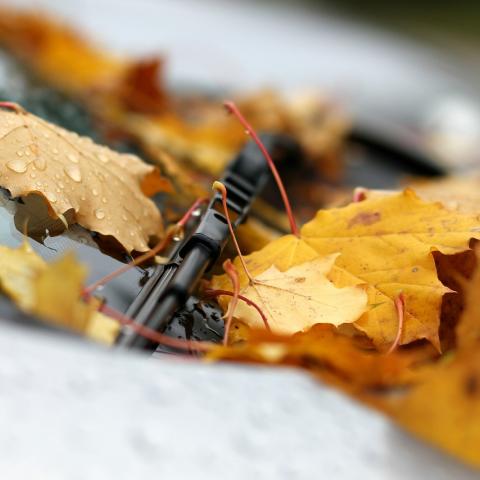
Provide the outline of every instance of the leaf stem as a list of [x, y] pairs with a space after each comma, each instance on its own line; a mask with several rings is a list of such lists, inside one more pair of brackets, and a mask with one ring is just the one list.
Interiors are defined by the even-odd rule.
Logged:
[[246, 133], [251, 136], [265, 158], [277, 184], [279, 190], [284, 204], [287, 216], [289, 220], [291, 232], [294, 235], [300, 238], [300, 233], [293, 214], [289, 199], [282, 180], [274, 163], [269, 153], [253, 128], [241, 113], [236, 105], [233, 101], [225, 101], [224, 105], [228, 112], [234, 115], [245, 129]]
[[176, 339], [160, 333], [145, 326], [137, 323], [131, 318], [104, 304], [102, 304], [98, 310], [104, 313], [109, 317], [117, 321], [121, 324], [133, 329], [138, 334], [154, 342], [174, 348], [177, 348], [185, 350], [195, 350], [205, 352], [207, 352], [216, 346], [209, 342], [202, 342], [187, 340]]
[[120, 275], [134, 267], [139, 265], [153, 257], [165, 249], [172, 239], [185, 225], [191, 217], [193, 212], [201, 205], [207, 202], [208, 198], [198, 198], [192, 205], [178, 222], [167, 230], [166, 236], [152, 249], [133, 260], [127, 264], [108, 274], [98, 280], [89, 286], [85, 288], [83, 293], [88, 296], [92, 294], [96, 289], [104, 285]]
[[232, 240], [236, 249], [243, 268], [251, 284], [255, 283], [255, 282], [248, 269], [246, 263], [242, 254], [237, 240], [234, 232], [229, 213], [227, 203], [227, 190], [224, 184], [216, 180], [211, 187], [221, 193], [222, 199], [222, 203], [225, 215]]
[[[242, 295], [238, 293], [238, 299], [244, 301], [248, 305], [256, 309], [262, 319], [267, 330], [270, 332], [271, 330], [269, 323], [267, 318], [259, 306], [249, 298]], [[233, 297], [235, 293], [225, 290], [220, 289], [210, 290], [210, 289], [205, 291], [206, 296], [215, 297], [224, 295]]]
[[18, 104], [14, 102], [6, 101], [0, 101], [0, 108], [8, 109], [13, 111], [17, 113], [26, 113], [26, 111], [23, 107]]
[[233, 296], [232, 300], [229, 304], [225, 316], [225, 326], [223, 344], [227, 347], [229, 334], [230, 331], [234, 313], [236, 309], [238, 302], [238, 298], [240, 291], [240, 286], [238, 274], [237, 270], [229, 258], [223, 264], [223, 268], [225, 272], [229, 277], [231, 281], [233, 289]]
[[396, 349], [400, 342], [403, 331], [404, 326], [405, 308], [405, 298], [402, 291], [395, 299], [394, 303], [396, 308], [398, 320], [398, 324], [397, 333], [393, 343], [392, 344], [389, 349], [386, 353], [388, 355], [392, 353]]
[[353, 197], [352, 199], [353, 203], [357, 203], [366, 200], [366, 189], [362, 187], [356, 187], [353, 193]]

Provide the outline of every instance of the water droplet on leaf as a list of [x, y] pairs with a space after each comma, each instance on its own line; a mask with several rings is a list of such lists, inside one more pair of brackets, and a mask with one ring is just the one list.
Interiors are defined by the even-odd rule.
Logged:
[[21, 159], [13, 159], [15, 160], [11, 160], [6, 164], [9, 169], [14, 172], [19, 173], [23, 173], [27, 171], [28, 165], [26, 161]]
[[64, 167], [64, 170], [67, 176], [71, 179], [76, 182], [81, 182], [82, 179], [81, 172], [78, 166], [74, 165], [68, 165]]
[[42, 171], [46, 169], [46, 161], [44, 157], [40, 156], [39, 156], [35, 158], [34, 163], [34, 164], [38, 169]]
[[56, 195], [51, 192], [47, 192], [46, 195], [47, 199], [52, 203], [54, 203], [58, 200], [57, 199]]

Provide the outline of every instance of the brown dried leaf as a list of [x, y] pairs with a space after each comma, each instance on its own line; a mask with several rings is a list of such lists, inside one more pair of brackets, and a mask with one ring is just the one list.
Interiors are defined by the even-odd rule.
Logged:
[[128, 251], [147, 251], [150, 237], [160, 237], [163, 232], [161, 215], [153, 202], [144, 195], [145, 190], [150, 194], [169, 188], [168, 184], [159, 174], [155, 168], [144, 163], [134, 155], [120, 154], [102, 146], [93, 143], [91, 139], [83, 137], [42, 120], [18, 107], [16, 111], [0, 110], [0, 186], [10, 191], [12, 197], [22, 197], [34, 193], [42, 196], [47, 200], [53, 217], [64, 218], [74, 212], [74, 221], [86, 228], [106, 236], [112, 236]]

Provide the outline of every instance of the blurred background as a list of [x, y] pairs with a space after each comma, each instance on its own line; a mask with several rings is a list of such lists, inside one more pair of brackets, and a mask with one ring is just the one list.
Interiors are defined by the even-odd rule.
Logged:
[[34, 7], [65, 19], [101, 46], [119, 53], [138, 56], [160, 53], [167, 57], [166, 74], [169, 82], [177, 88], [194, 86], [216, 91], [232, 89], [246, 91], [268, 86], [289, 91], [300, 87], [320, 89], [344, 107], [360, 125], [392, 126], [387, 133], [406, 138], [402, 128], [421, 136], [426, 145], [440, 160], [462, 168], [476, 163], [480, 128], [478, 39], [478, 8], [474, 2], [449, 3], [429, 1], [398, 5], [377, 1], [356, 2], [352, 1], [250, 1], [140, 0], [136, 1], [88, 0], [58, 2], [54, 0], [10, 0], [4, 4]]

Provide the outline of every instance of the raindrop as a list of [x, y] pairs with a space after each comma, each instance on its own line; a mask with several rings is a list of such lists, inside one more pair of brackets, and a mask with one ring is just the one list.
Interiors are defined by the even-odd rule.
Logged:
[[191, 215], [193, 217], [198, 217], [200, 216], [202, 212], [200, 208], [198, 208], [194, 210]]
[[75, 165], [68, 165], [64, 167], [64, 170], [67, 176], [71, 179], [76, 182], [81, 182], [82, 178], [80, 169]]
[[22, 157], [24, 153], [22, 152], [24, 151], [19, 150], [15, 153], [20, 157]]
[[26, 149], [25, 151], [25, 155], [28, 156], [30, 156], [31, 152], [29, 149]]
[[106, 197], [102, 197], [101, 201], [106, 204], [107, 202], [107, 201]]
[[36, 184], [39, 188], [40, 187], [42, 186], [42, 182], [41, 181], [37, 181]]
[[128, 221], [128, 218], [126, 214], [124, 213], [122, 214], [122, 218], [124, 221]]
[[58, 182], [58, 185], [60, 189], [63, 189], [64, 188], [64, 184], [62, 182]]
[[56, 155], [60, 152], [58, 150], [57, 148], [53, 148], [52, 151], [53, 154]]
[[70, 161], [74, 163], [78, 163], [79, 160], [77, 156], [73, 154], [68, 154], [67, 157]]
[[94, 213], [96, 218], [101, 220], [102, 219], [105, 217], [105, 212], [101, 209], [96, 209]]
[[108, 163], [109, 160], [107, 155], [106, 155], [102, 153], [98, 154], [98, 156], [99, 160], [103, 163]]
[[184, 236], [183, 231], [180, 231], [180, 233], [174, 236], [172, 240], [175, 242], [179, 242], [179, 241], [183, 240]]
[[92, 193], [94, 196], [98, 196], [99, 193], [98, 192], [95, 188], [92, 189]]
[[132, 237], [135, 236], [135, 233], [132, 229], [130, 232], [130, 236]]
[[46, 195], [47, 199], [52, 203], [54, 203], [58, 200], [57, 199], [56, 195], [51, 192], [47, 192]]
[[31, 178], [36, 178], [36, 173], [34, 172], [33, 171], [30, 175]]
[[39, 156], [34, 159], [34, 164], [39, 170], [43, 170], [42, 171], [46, 169], [46, 161], [44, 157], [40, 156]]
[[11, 160], [6, 164], [9, 169], [14, 172], [19, 173], [23, 173], [27, 171], [28, 165], [26, 161], [21, 159], [14, 159], [12, 160]]

